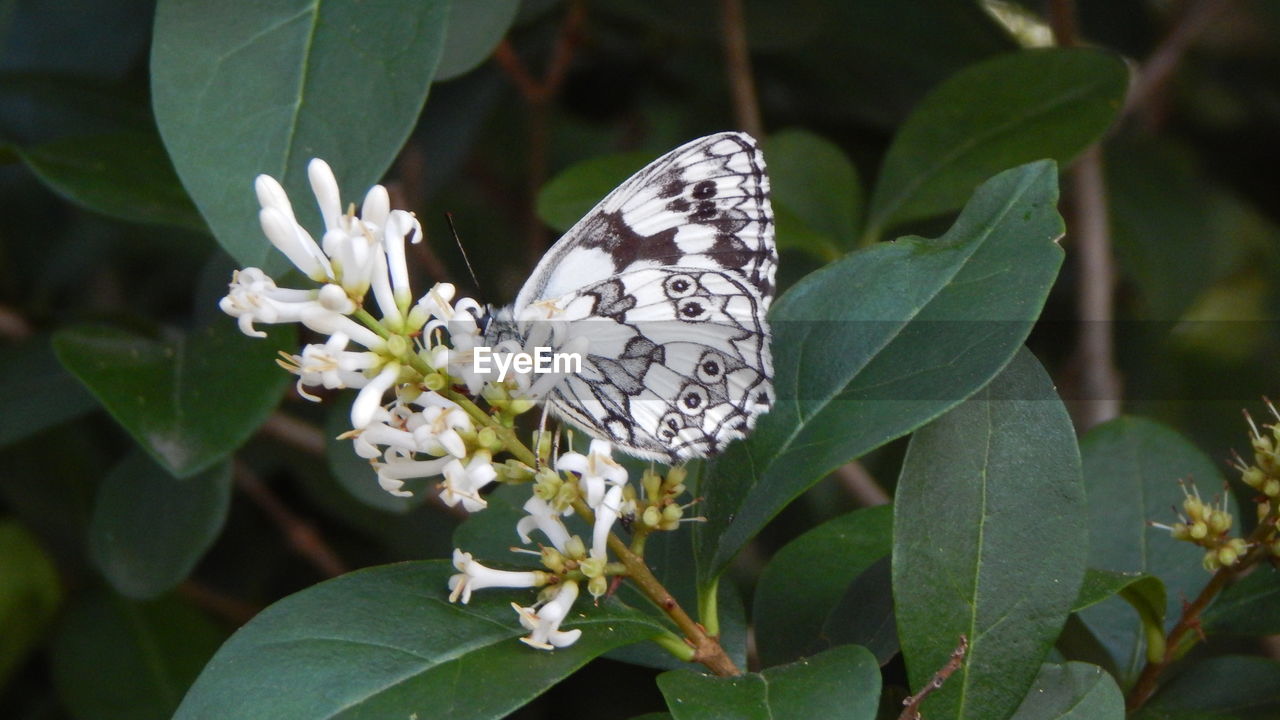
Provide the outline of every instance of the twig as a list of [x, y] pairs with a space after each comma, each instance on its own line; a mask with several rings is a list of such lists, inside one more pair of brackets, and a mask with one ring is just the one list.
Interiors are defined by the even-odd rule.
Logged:
[[195, 580], [187, 579], [176, 588], [179, 594], [197, 606], [237, 627], [246, 623], [262, 610], [262, 607], [221, 593]]
[[1077, 360], [1081, 379], [1082, 403], [1079, 408], [1077, 420], [1082, 431], [1118, 416], [1121, 408], [1122, 384], [1115, 362], [1114, 336], [1114, 291], [1116, 283], [1116, 270], [1111, 248], [1107, 191], [1100, 145], [1094, 145], [1083, 154], [1070, 175], [1070, 184], [1074, 201], [1072, 227], [1079, 271], [1077, 304], [1080, 327], [1077, 342]]
[[862, 507], [873, 507], [887, 504], [892, 500], [887, 492], [879, 485], [862, 464], [857, 461], [852, 461], [838, 468], [835, 474], [851, 497]]
[[[1084, 152], [1073, 168], [1069, 179], [1073, 204], [1070, 236], [1075, 246], [1078, 267], [1077, 312], [1079, 325], [1075, 363], [1080, 376], [1081, 404], [1075, 408], [1077, 424], [1081, 432], [1115, 417], [1120, 413], [1122, 387], [1115, 361], [1113, 331], [1116, 272], [1111, 247], [1106, 183], [1100, 144], [1095, 144]], [[1071, 46], [1079, 44], [1075, 0], [1049, 0], [1049, 20], [1058, 45]]]
[[562, 24], [550, 60], [541, 80], [535, 78], [517, 54], [508, 39], [504, 39], [495, 50], [494, 59], [511, 80], [529, 107], [528, 177], [527, 186], [528, 199], [525, 209], [525, 218], [527, 230], [526, 251], [528, 261], [533, 264], [539, 259], [547, 243], [546, 232], [535, 211], [536, 197], [546, 180], [548, 172], [548, 151], [552, 102], [562, 87], [566, 77], [586, 19], [585, 4], [580, 0], [571, 2]]
[[320, 456], [324, 456], [327, 442], [324, 434], [318, 427], [281, 412], [276, 411], [261, 425], [260, 432], [310, 454]]
[[1143, 706], [1158, 688], [1157, 681], [1165, 669], [1182, 654], [1181, 644], [1189, 632], [1201, 633], [1200, 614], [1231, 581], [1270, 553], [1270, 542], [1266, 542], [1269, 535], [1275, 531], [1277, 518], [1274, 510], [1254, 528], [1246, 541], [1252, 548], [1233, 565], [1220, 568], [1192, 602], [1184, 605], [1178, 622], [1171, 630], [1166, 638], [1164, 654], [1158, 662], [1147, 662], [1126, 699], [1126, 708], [1132, 712]]
[[11, 340], [25, 340], [33, 334], [33, 329], [24, 317], [12, 308], [5, 306], [0, 306], [0, 338]]
[[946, 680], [962, 665], [968, 649], [968, 641], [966, 636], [962, 634], [959, 638], [959, 642], [946, 664], [936, 672], [930, 680], [916, 693], [903, 701], [904, 708], [898, 720], [921, 720], [920, 705], [931, 694], [942, 687]]
[[233, 471], [234, 481], [237, 487], [270, 517], [295, 553], [304, 558], [327, 577], [336, 577], [349, 571], [346, 566], [313, 526], [290, 510], [256, 474], [242, 462], [235, 461]]
[[[1157, 106], [1156, 99], [1161, 96], [1193, 42], [1218, 16], [1232, 4], [1232, 0], [1198, 0], [1189, 5], [1175, 23], [1170, 31], [1143, 64], [1128, 93], [1124, 110], [1124, 115], [1132, 115], [1141, 110], [1151, 112]], [[1154, 118], [1149, 116], [1147, 120], [1148, 125], [1154, 124]]]
[[736, 125], [757, 139], [763, 137], [763, 125], [752, 73], [746, 30], [745, 14], [741, 0], [720, 0], [721, 29], [728, 81], [733, 100]]

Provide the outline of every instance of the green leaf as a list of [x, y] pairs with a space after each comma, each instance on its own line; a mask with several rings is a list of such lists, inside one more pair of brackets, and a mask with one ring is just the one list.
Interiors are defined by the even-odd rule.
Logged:
[[1139, 596], [1151, 599], [1152, 609], [1158, 609], [1162, 618], [1164, 613], [1165, 593], [1163, 583], [1156, 577], [1140, 573], [1126, 573], [1088, 568], [1076, 599], [1070, 611], [1076, 612], [1092, 606], [1112, 596], [1123, 593], [1126, 589], [1134, 588]]
[[873, 656], [864, 648], [848, 645], [835, 648], [791, 664], [729, 678], [714, 677], [690, 670], [671, 671], [658, 676], [658, 684], [675, 720], [714, 720], [730, 717], [741, 720], [811, 720], [815, 718], [840, 718], [844, 720], [873, 720], [876, 716], [881, 683], [877, 664]]
[[559, 173], [542, 187], [536, 201], [536, 210], [539, 218], [558, 231], [564, 232], [576, 223], [610, 192], [653, 159], [653, 155], [646, 152], [632, 152], [595, 157], [574, 165]]
[[1011, 720], [1122, 720], [1125, 716], [1124, 699], [1113, 678], [1099, 667], [1085, 663], [1071, 662], [1064, 665], [1047, 664], [1042, 666], [1030, 690], [1013, 716]]
[[170, 718], [181, 697], [220, 642], [222, 635], [203, 615], [171, 598], [151, 603], [137, 603], [103, 593], [92, 593], [82, 598], [68, 610], [53, 644], [51, 661], [54, 681], [64, 705], [77, 720], [164, 720]]
[[452, 79], [477, 67], [491, 55], [514, 21], [520, 6], [519, 0], [465, 0], [452, 2], [449, 12], [448, 23], [443, 52], [436, 72], [435, 81], [439, 82]]
[[176, 479], [139, 450], [135, 450], [108, 474], [99, 489], [89, 530], [89, 553], [94, 563], [117, 591], [126, 596], [141, 599], [151, 598], [169, 590], [186, 578], [220, 533], [226, 518], [231, 496], [231, 471], [229, 463], [222, 463], [185, 480]]
[[[1201, 566], [1203, 551], [1189, 543], [1174, 541], [1167, 532], [1147, 525], [1148, 520], [1167, 522], [1175, 520], [1172, 507], [1181, 505], [1183, 497], [1177, 481], [1190, 477], [1208, 494], [1224, 486], [1216, 464], [1172, 430], [1149, 420], [1124, 416], [1090, 430], [1081, 440], [1090, 529], [1089, 566], [1097, 569], [1154, 575], [1162, 580], [1167, 597], [1163, 614], [1167, 630], [1179, 613], [1181, 599], [1195, 596], [1210, 577]], [[1146, 631], [1132, 609], [1118, 597], [1082, 610], [1080, 617], [1113, 657], [1121, 685], [1129, 685], [1146, 661]], [[1233, 498], [1228, 498], [1228, 508], [1238, 517]]]
[[1249, 656], [1221, 656], [1205, 659], [1195, 663], [1166, 682], [1141, 711], [1134, 716], [1134, 720], [1255, 720], [1261, 718], [1275, 718], [1280, 710], [1280, 663], [1269, 659]]
[[528, 605], [535, 597], [530, 590], [484, 590], [467, 605], [448, 603], [447, 579], [455, 570], [444, 560], [382, 566], [361, 570], [317, 585], [275, 603], [238, 631], [218, 652], [191, 689], [175, 716], [177, 720], [212, 718], [223, 720], [269, 717], [278, 720], [341, 716], [379, 718], [439, 717], [445, 708], [450, 718], [502, 718], [606, 650], [653, 636], [660, 627], [653, 619], [607, 600], [594, 607], [588, 598], [580, 598], [564, 628], [580, 628], [584, 633], [574, 645], [548, 653], [530, 648], [516, 639], [525, 634], [509, 604], [514, 600]]
[[41, 335], [21, 343], [0, 347], [0, 404], [5, 410], [0, 416], [0, 446], [9, 445], [49, 428], [87, 413], [97, 407], [94, 399], [75, 378], [58, 363], [47, 335]]
[[1052, 158], [1064, 164], [1098, 139], [1118, 114], [1126, 91], [1128, 72], [1123, 60], [1110, 53], [1088, 49], [1050, 49], [1013, 52], [968, 67], [938, 86], [918, 105], [899, 130], [887, 153], [871, 201], [865, 238], [873, 240], [897, 224], [929, 218], [957, 208], [980, 182], [1001, 169], [1040, 158]]
[[67, 199], [91, 210], [133, 222], [168, 225], [203, 232], [207, 231], [205, 224], [181, 184], [157, 135], [139, 133], [119, 133], [115, 134], [74, 137], [18, 150], [19, 155], [35, 175], [47, 186]]
[[251, 184], [263, 172], [280, 180], [292, 199], [300, 220], [318, 232], [319, 226], [305, 169], [312, 157], [325, 158], [339, 178], [345, 201], [358, 201], [391, 164], [418, 118], [445, 44], [448, 0], [383, 0], [361, 3], [321, 3], [308, 0], [270, 0], [245, 4], [231, 0], [159, 0], [156, 9], [151, 60], [151, 88], [156, 121], [179, 176], [223, 247], [244, 266], [285, 267], [258, 227], [258, 204]]
[[1247, 576], [1225, 589], [1201, 616], [1203, 631], [1209, 634], [1220, 633], [1246, 635], [1271, 635], [1280, 633], [1280, 572], [1264, 564]]
[[823, 623], [821, 634], [827, 645], [856, 644], [865, 647], [873, 653], [882, 667], [901, 651], [893, 605], [891, 558], [886, 555], [875, 562], [863, 572], [848, 586]]
[[273, 328], [266, 339], [245, 337], [229, 320], [189, 334], [171, 332], [158, 339], [120, 328], [102, 325], [77, 326], [56, 332], [53, 343], [59, 359], [153, 458], [174, 476], [185, 478], [205, 470], [241, 445], [277, 405], [290, 376], [273, 363], [278, 349], [293, 346], [292, 328]]
[[803, 130], [787, 130], [771, 136], [762, 144], [770, 180], [772, 202], [777, 219], [777, 240], [780, 248], [796, 247], [808, 251], [824, 261], [838, 257], [854, 246], [863, 207], [863, 191], [855, 168], [837, 145], [821, 137]]
[[890, 553], [892, 540], [892, 507], [881, 506], [857, 510], [819, 525], [789, 543], [776, 553], [760, 575], [753, 604], [757, 646], [761, 664], [767, 667], [792, 661], [831, 646], [831, 639], [822, 637], [823, 626], [853, 581], [876, 561]]
[[36, 539], [24, 527], [10, 520], [2, 520], [0, 524], [0, 626], [5, 629], [0, 635], [0, 687], [5, 687], [9, 677], [40, 641], [62, 602], [62, 588], [55, 565]]
[[1039, 162], [1001, 173], [981, 187], [950, 231], [936, 241], [912, 237], [856, 252], [804, 278], [774, 304], [771, 312], [777, 401], [772, 411], [761, 418], [749, 440], [731, 445], [715, 464], [712, 481], [701, 485], [708, 521], [696, 528], [702, 583], [719, 574], [740, 547], [789, 502], [834, 468], [914, 429], [945, 412], [987, 383], [1013, 356], [1030, 331], [1062, 261], [1062, 251], [1055, 241], [1064, 229], [1057, 213], [1057, 175], [1052, 162]]
[[1073, 426], [1046, 373], [1029, 351], [1023, 351], [981, 392], [913, 436], [903, 466], [895, 501], [893, 571], [898, 628], [912, 687], [919, 689], [945, 664], [963, 634], [970, 644], [963, 666], [923, 704], [924, 715], [931, 718], [1004, 718], [1019, 705], [1065, 621], [1084, 575], [1087, 539], [1079, 456]]

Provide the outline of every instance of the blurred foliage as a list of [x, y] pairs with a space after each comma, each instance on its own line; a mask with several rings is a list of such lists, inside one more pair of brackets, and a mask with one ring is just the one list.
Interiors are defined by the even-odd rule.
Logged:
[[[365, 465], [329, 439], [342, 429], [343, 402], [312, 406], [285, 389], [289, 378], [270, 362], [289, 334], [251, 342], [215, 309], [232, 266], [262, 263], [280, 271], [257, 227], [252, 175], [263, 171], [281, 177], [296, 199], [305, 161], [321, 154], [339, 169], [345, 198], [382, 178], [397, 204], [417, 211], [429, 241], [415, 260], [415, 288], [445, 278], [492, 303], [512, 298], [555, 230], [565, 230], [605, 192], [658, 153], [734, 123], [717, 2], [602, 0], [582, 4], [584, 20], [558, 0], [247, 4], [191, 0], [0, 1], [0, 715], [14, 718], [167, 718], [226, 637], [265, 607], [333, 575], [306, 553], [308, 538], [322, 538], [344, 568], [445, 557], [459, 537], [483, 536], [431, 502], [401, 501], [381, 493]], [[1139, 613], [1170, 622], [1207, 576], [1187, 549], [1142, 522], [1179, 500], [1174, 480], [1189, 475], [1211, 492], [1221, 483], [1220, 459], [1247, 448], [1239, 408], [1276, 391], [1280, 355], [1280, 3], [1236, 0], [1196, 34], [1166, 80], [1128, 107], [1124, 90], [1202, 0], [1076, 0], [1080, 36], [1090, 49], [1020, 48], [1045, 42], [1047, 2], [749, 0], [744, 3], [782, 248], [780, 292], [822, 267], [778, 312], [822, 310], [824, 318], [863, 303], [931, 307], [892, 283], [902, 258], [920, 253], [921, 239], [855, 248], [901, 235], [943, 236], [961, 207], [988, 177], [1044, 157], [1068, 174], [1080, 151], [1100, 138], [1118, 279], [1113, 333], [1128, 417], [1092, 430], [1081, 445], [1086, 497], [1008, 497], [1012, 518], [1045, 512], [1054, 530], [1033, 539], [1083, 554], [1088, 526], [1087, 605], [1043, 584], [1014, 577], [1011, 594], [1029, 582], [1061, 615], [1076, 610], [1044, 665], [1018, 665], [1002, 648], [975, 648], [976, 683], [1017, 674], [1041, 702], [995, 696], [991, 717], [1113, 717], [1144, 653]], [[620, 633], [522, 678], [524, 700], [557, 682], [515, 717], [630, 718], [690, 695], [751, 706], [759, 689], [831, 686], [831, 696], [879, 686], [871, 656], [839, 644], [858, 641], [875, 651], [888, 698], [919, 685], [951, 650], [928, 623], [955, 599], [928, 593], [888, 609], [886, 556], [897, 534], [887, 513], [858, 507], [832, 469], [863, 452], [863, 466], [892, 492], [902, 471], [897, 522], [962, 522], [968, 500], [936, 512], [920, 489], [965, 477], [932, 477], [929, 456], [977, 442], [961, 420], [991, 403], [991, 387], [906, 442], [889, 442], [965, 399], [892, 413], [855, 428], [837, 406], [822, 418], [845, 432], [827, 444], [739, 475], [707, 501], [721, 520], [695, 546], [651, 549], [697, 555], [720, 580], [726, 634], [744, 651], [751, 608], [787, 608], [773, 583], [801, 584], [796, 569], [778, 561], [835, 542], [848, 558], [792, 615], [758, 623], [759, 658], [771, 668], [737, 686], [676, 671], [658, 678], [653, 657], [613, 649], [653, 629], [613, 606], [591, 622], [616, 622]], [[1280, 668], [1255, 655], [1254, 637], [1280, 631], [1273, 603], [1280, 581], [1265, 567], [1231, 589], [1204, 621], [1212, 642], [1194, 650], [1140, 717], [1274, 717]], [[1060, 205], [1069, 221], [1058, 282], [1049, 290], [1059, 252], [1046, 241], [968, 267], [976, 279], [1010, 272], [1005, 296], [949, 300], [943, 310], [999, 303], [1019, 322], [994, 349], [984, 346], [965, 392], [979, 391], [1021, 346], [1024, 334], [1070, 410], [1095, 400], [1082, 394], [1072, 193]], [[437, 562], [376, 568], [315, 587], [289, 599], [304, 622], [335, 587], [368, 599], [358, 632], [419, 636], [439, 611], [404, 588], [448, 574]], [[913, 337], [866, 369], [855, 354], [793, 358], [838, 396], [932, 369], [940, 359], [916, 350], [951, 346], [954, 336]], [[1052, 468], [1008, 462], [991, 476], [1049, 484], [1070, 473], [1074, 443], [1055, 407], [1015, 446], [1044, 443]], [[516, 651], [510, 624], [446, 671]], [[928, 574], [928, 550], [894, 543], [894, 578]], [[1051, 381], [1021, 352], [997, 381], [1043, 388]], [[801, 424], [763, 428], [749, 446], [782, 454]], [[956, 241], [1003, 249], [1014, 231], [993, 223]], [[377, 625], [383, 597], [402, 604], [414, 627]], [[682, 601], [696, 594], [693, 567], [665, 564]], [[252, 641], [232, 641], [212, 667], [259, 657]], [[523, 93], [511, 57], [535, 83], [562, 61], [542, 97]], [[1021, 169], [1053, 209], [1047, 163]], [[236, 491], [228, 465], [235, 464], [270, 491]], [[946, 562], [977, 572], [992, 557], [959, 551]], [[264, 616], [264, 628], [288, 635], [283, 605]], [[895, 641], [879, 642], [877, 625], [901, 624], [902, 660]], [[490, 597], [480, 612], [511, 617], [505, 599]], [[1021, 628], [1042, 655], [1049, 629]], [[787, 662], [842, 663], [832, 675]], [[486, 521], [510, 526], [496, 499]], [[609, 687], [609, 703], [582, 698]]]

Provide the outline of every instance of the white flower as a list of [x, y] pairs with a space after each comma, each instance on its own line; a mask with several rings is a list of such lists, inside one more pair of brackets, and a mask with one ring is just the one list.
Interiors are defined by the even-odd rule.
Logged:
[[298, 394], [316, 402], [319, 398], [305, 391], [304, 386], [322, 386], [328, 389], [357, 388], [366, 386], [368, 379], [363, 372], [380, 362], [376, 353], [349, 351], [345, 349], [349, 340], [345, 334], [337, 331], [323, 344], [309, 344], [304, 346], [300, 355], [292, 355], [277, 361], [283, 368], [299, 376], [297, 387]]
[[487, 502], [480, 494], [481, 490], [496, 479], [497, 473], [491, 462], [490, 454], [486, 451], [477, 451], [465, 468], [458, 459], [449, 459], [442, 469], [444, 479], [440, 496], [445, 505], [455, 506], [460, 502], [467, 512], [477, 512], [487, 507]]
[[627, 471], [611, 458], [611, 446], [609, 442], [596, 439], [591, 442], [588, 455], [584, 456], [578, 453], [565, 453], [556, 462], [556, 470], [573, 472], [580, 475], [580, 486], [585, 495], [588, 506], [594, 509], [598, 508], [605, 495], [606, 483], [623, 486], [627, 481]]
[[252, 267], [234, 271], [227, 295], [218, 302], [222, 311], [238, 320], [239, 328], [244, 334], [254, 337], [265, 337], [266, 333], [253, 328], [256, 322], [272, 324], [300, 321], [306, 311], [323, 308], [318, 301], [318, 291], [280, 288], [260, 269]]
[[578, 583], [571, 581], [563, 581], [557, 588], [555, 597], [539, 609], [537, 605], [526, 608], [513, 603], [512, 605], [519, 615], [520, 622], [526, 629], [531, 631], [529, 636], [521, 638], [522, 642], [539, 649], [548, 650], [566, 647], [574, 643], [581, 635], [581, 630], [560, 631], [559, 627], [566, 617], [578, 595]]
[[558, 512], [549, 504], [541, 498], [534, 495], [524, 504], [523, 509], [530, 514], [518, 521], [516, 529], [523, 543], [527, 544], [531, 542], [530, 532], [535, 529], [540, 530], [557, 550], [563, 553], [570, 538], [570, 534], [559, 517], [572, 511], [568, 507], [562, 512]]
[[380, 487], [392, 495], [403, 497], [412, 496], [411, 492], [402, 489], [405, 479], [436, 476], [440, 474], [450, 462], [457, 463], [453, 458], [440, 458], [429, 460], [414, 460], [410, 454], [394, 449], [387, 452], [387, 463], [374, 463]]
[[450, 602], [457, 602], [460, 597], [462, 604], [468, 604], [473, 591], [494, 587], [528, 588], [541, 586], [547, 583], [547, 574], [541, 571], [505, 571], [488, 568], [473, 560], [472, 554], [455, 549], [453, 555], [453, 566], [461, 573], [450, 576], [448, 583]]
[[607, 540], [612, 527], [619, 516], [621, 508], [623, 489], [621, 485], [614, 485], [606, 493], [601, 503], [596, 507], [593, 530], [593, 542], [590, 553], [591, 557], [597, 559], [605, 559], [607, 555]]
[[298, 224], [286, 192], [274, 178], [260, 174], [255, 181], [255, 190], [262, 208], [259, 214], [260, 223], [265, 234], [275, 247], [288, 257], [292, 263], [315, 282], [324, 282], [333, 278], [333, 272], [328, 260], [308, 232]]
[[412, 432], [419, 451], [439, 456], [449, 454], [461, 459], [466, 456], [466, 447], [458, 431], [469, 432], [474, 431], [474, 425], [469, 415], [456, 404], [435, 393], [425, 393], [414, 402], [425, 407], [423, 411], [414, 414], [407, 423], [407, 427]]
[[350, 416], [353, 429], [363, 429], [371, 423], [382, 404], [382, 398], [385, 393], [395, 382], [399, 376], [400, 370], [400, 364], [393, 361], [387, 363], [380, 372], [361, 389], [353, 403]]

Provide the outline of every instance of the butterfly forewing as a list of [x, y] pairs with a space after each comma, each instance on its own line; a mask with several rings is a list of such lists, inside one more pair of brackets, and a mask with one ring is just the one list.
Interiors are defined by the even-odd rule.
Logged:
[[765, 315], [773, 295], [776, 255], [768, 181], [756, 141], [742, 133], [720, 133], [685, 144], [642, 169], [609, 195], [550, 249], [521, 291], [508, 317], [526, 322], [499, 321], [489, 334], [528, 337], [528, 322], [540, 316], [569, 324], [568, 334], [589, 339], [582, 372], [563, 379], [549, 395], [550, 407], [594, 436], [608, 439], [630, 454], [673, 462], [718, 453], [729, 441], [743, 436], [772, 404], [772, 369]]
[[516, 298], [515, 311], [541, 299], [560, 297], [592, 283], [635, 268], [696, 267], [738, 273], [755, 288], [767, 307], [772, 297], [777, 256], [773, 236], [773, 217], [769, 199], [769, 185], [763, 158], [754, 139], [742, 133], [721, 133], [698, 139], [668, 153], [635, 174], [607, 196], [548, 251]]

